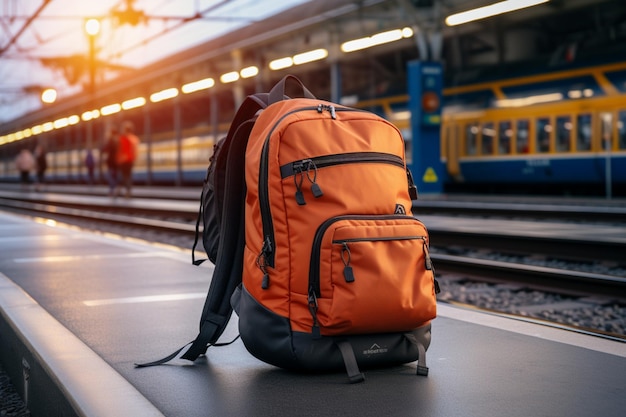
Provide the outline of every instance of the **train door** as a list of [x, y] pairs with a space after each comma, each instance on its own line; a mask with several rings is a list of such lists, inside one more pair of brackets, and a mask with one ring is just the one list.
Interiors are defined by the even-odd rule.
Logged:
[[610, 112], [600, 112], [600, 149], [604, 151], [610, 152], [613, 148], [613, 114]]
[[605, 193], [607, 198], [611, 198], [612, 192], [612, 171], [611, 167], [613, 136], [614, 131], [613, 126], [613, 113], [609, 112], [599, 112], [600, 132], [600, 150], [604, 153], [605, 163]]
[[451, 178], [456, 178], [460, 175], [459, 156], [460, 140], [458, 123], [452, 122], [446, 124], [443, 130], [443, 142], [442, 151], [445, 152], [446, 158], [446, 166], [448, 174]]
[[619, 110], [617, 119], [616, 128], [616, 136], [617, 138], [616, 149], [622, 151], [626, 150], [626, 110]]

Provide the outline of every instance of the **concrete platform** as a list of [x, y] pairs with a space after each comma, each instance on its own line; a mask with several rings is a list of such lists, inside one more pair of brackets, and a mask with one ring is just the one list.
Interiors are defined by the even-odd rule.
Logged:
[[[239, 340], [229, 347], [209, 348], [208, 356], [191, 365], [187, 360], [147, 369], [136, 369], [133, 363], [160, 358], [195, 338], [198, 321], [212, 271], [211, 265], [193, 267], [187, 251], [77, 230], [0, 212], [0, 358], [34, 415], [122, 416], [335, 416], [534, 416], [623, 416], [626, 409], [626, 344], [440, 304], [438, 317], [433, 323], [433, 340], [427, 354], [430, 376], [415, 377], [415, 364], [367, 372], [364, 384], [348, 385], [344, 373], [317, 375], [294, 374], [266, 365], [249, 355]], [[222, 339], [227, 341], [238, 335], [235, 315]]]

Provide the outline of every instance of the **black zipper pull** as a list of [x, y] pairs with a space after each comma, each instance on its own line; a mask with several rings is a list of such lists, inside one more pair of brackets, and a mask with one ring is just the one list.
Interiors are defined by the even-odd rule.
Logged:
[[408, 168], [406, 169], [408, 181], [408, 190], [411, 200], [417, 200], [418, 198], [418, 191], [416, 186], [414, 180], [413, 176], [410, 170]]
[[432, 270], [434, 275], [434, 268], [432, 262], [432, 261], [429, 255], [428, 246], [426, 242], [424, 240], [423, 247], [423, 248], [425, 256], [425, 269], [428, 270]]
[[348, 283], [354, 282], [355, 279], [352, 267], [350, 265], [351, 257], [351, 253], [348, 244], [345, 242], [343, 242], [343, 247], [341, 253], [341, 258], [344, 264], [344, 268], [343, 272], [345, 280]]
[[435, 269], [429, 254], [428, 245], [425, 240], [423, 245], [425, 256], [425, 269], [427, 270], [431, 270], [433, 274], [433, 278], [434, 284], [435, 294], [439, 294], [440, 292], [440, 287], [438, 282], [435, 276]]
[[[305, 162], [307, 162], [307, 170], [306, 172], [307, 178], [311, 183], [311, 191], [315, 198], [318, 198], [324, 195], [320, 187], [316, 182], [317, 174], [317, 167], [313, 161], [309, 159]], [[313, 177], [311, 179], [311, 172], [313, 173]]]
[[320, 339], [321, 335], [319, 324], [317, 317], [318, 303], [314, 288], [310, 288], [308, 296], [308, 301], [309, 309], [313, 319], [312, 334], [313, 339]]
[[301, 189], [303, 183], [304, 177], [304, 172], [303, 174], [304, 166], [304, 161], [298, 161], [293, 164], [294, 174], [294, 182], [296, 187], [296, 191], [295, 196], [298, 205], [306, 205], [306, 202], [304, 198], [304, 195]]

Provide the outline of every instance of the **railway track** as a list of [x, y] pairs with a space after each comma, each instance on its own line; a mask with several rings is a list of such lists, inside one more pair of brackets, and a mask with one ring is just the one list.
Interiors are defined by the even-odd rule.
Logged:
[[[593, 243], [549, 237], [524, 239], [492, 231], [472, 232], [430, 227], [431, 253], [442, 288], [439, 300], [454, 303], [459, 303], [528, 320], [536, 320], [585, 332], [626, 341], [626, 268], [623, 264], [623, 245], [608, 240]], [[107, 204], [96, 206], [76, 200], [59, 204], [40, 198], [5, 197], [0, 196], [0, 209], [31, 216], [54, 220], [87, 229], [133, 237], [190, 249], [195, 231], [195, 213], [189, 210], [171, 211], [147, 204]], [[507, 217], [503, 207], [498, 207], [496, 217]], [[490, 216], [483, 208], [479, 216]]]

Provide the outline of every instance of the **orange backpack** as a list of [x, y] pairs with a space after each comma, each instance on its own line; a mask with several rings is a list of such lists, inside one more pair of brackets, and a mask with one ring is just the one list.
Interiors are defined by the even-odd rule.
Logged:
[[[210, 196], [214, 202], [203, 204], [204, 235], [211, 234], [220, 248], [212, 259], [216, 267], [201, 321], [201, 332], [182, 358], [193, 360], [216, 342], [226, 325], [232, 308], [238, 313], [241, 339], [250, 353], [268, 363], [291, 370], [330, 371], [345, 368], [352, 383], [364, 380], [359, 367], [390, 365], [418, 361], [417, 374], [427, 375], [425, 354], [430, 342], [430, 323], [436, 316], [436, 284], [432, 264], [428, 254], [428, 233], [424, 225], [411, 214], [412, 202], [417, 196], [410, 171], [406, 168], [404, 141], [394, 125], [372, 113], [342, 106], [317, 99], [294, 76], [287, 76], [276, 85], [269, 94], [250, 96], [240, 108], [227, 137], [219, 145], [203, 191], [203, 202]], [[305, 98], [290, 99], [284, 95], [287, 81], [296, 83]]]

